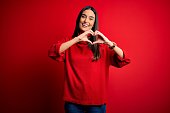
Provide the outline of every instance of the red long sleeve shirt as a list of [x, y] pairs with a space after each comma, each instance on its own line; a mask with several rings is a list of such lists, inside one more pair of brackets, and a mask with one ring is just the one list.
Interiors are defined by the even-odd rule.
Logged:
[[87, 42], [80, 42], [75, 44], [63, 53], [59, 54], [59, 50], [60, 46], [63, 42], [64, 41], [60, 41], [53, 45], [52, 46], [49, 50], [49, 56], [54, 59], [58, 61], [64, 61], [65, 65], [65, 69], [66, 73], [65, 73], [64, 94], [64, 100], [66, 101], [84, 105], [99, 105], [107, 103], [107, 89], [109, 74], [109, 66], [111, 65], [119, 68], [131, 62], [130, 61], [130, 60], [124, 57], [122, 58], [117, 55], [113, 50], [109, 49], [107, 45], [102, 44], [101, 43], [99, 47], [101, 57], [100, 58], [100, 59], [96, 61], [92, 61], [93, 55], [92, 51], [91, 50], [88, 46]]

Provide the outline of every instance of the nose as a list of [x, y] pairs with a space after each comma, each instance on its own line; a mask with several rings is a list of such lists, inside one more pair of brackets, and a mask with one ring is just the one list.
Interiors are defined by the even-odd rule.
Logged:
[[84, 22], [87, 22], [85, 23], [89, 22], [88, 19], [89, 18], [85, 18]]

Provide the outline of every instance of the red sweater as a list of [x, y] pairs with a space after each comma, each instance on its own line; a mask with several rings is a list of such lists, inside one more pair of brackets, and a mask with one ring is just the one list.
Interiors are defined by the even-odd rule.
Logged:
[[107, 103], [107, 89], [109, 74], [109, 66], [111, 65], [119, 68], [131, 62], [130, 61], [130, 60], [124, 57], [124, 58], [119, 57], [113, 50], [109, 49], [107, 45], [102, 44], [101, 43], [99, 47], [100, 49], [100, 55], [101, 55], [100, 59], [96, 61], [92, 61], [93, 56], [92, 52], [88, 46], [87, 42], [80, 42], [72, 46], [67, 50], [59, 55], [59, 48], [63, 41], [60, 41], [53, 45], [52, 46], [49, 50], [49, 56], [54, 59], [58, 61], [64, 61], [66, 74], [65, 73], [64, 94], [64, 100], [66, 101], [84, 105], [100, 105], [106, 103]]

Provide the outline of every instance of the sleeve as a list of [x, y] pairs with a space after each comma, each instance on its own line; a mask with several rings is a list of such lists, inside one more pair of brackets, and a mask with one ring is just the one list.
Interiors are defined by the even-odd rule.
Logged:
[[64, 61], [65, 59], [65, 52], [59, 53], [59, 51], [60, 47], [63, 42], [61, 41], [59, 41], [55, 44], [51, 45], [51, 46], [48, 51], [48, 56], [53, 59], [57, 61]]
[[114, 67], [120, 68], [130, 63], [130, 59], [126, 58], [124, 52], [123, 53], [123, 58], [118, 55], [112, 50], [109, 51], [110, 53], [109, 57], [110, 55], [110, 63], [112, 66], [116, 66]]

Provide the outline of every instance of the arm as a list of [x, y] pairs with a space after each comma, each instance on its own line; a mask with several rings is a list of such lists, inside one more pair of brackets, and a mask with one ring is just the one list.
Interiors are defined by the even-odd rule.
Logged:
[[[110, 45], [108, 44], [110, 47], [109, 51], [110, 50], [112, 55], [111, 55], [110, 59], [111, 57], [111, 65], [116, 67], [120, 68], [130, 63], [130, 59], [126, 58], [123, 51], [122, 50], [122, 49], [117, 46], [116, 43], [112, 42], [111, 41]], [[114, 53], [113, 55], [113, 51], [114, 49]]]
[[112, 48], [112, 50], [114, 50], [116, 54], [120, 56], [122, 59], [124, 56], [123, 52], [121, 48], [117, 46], [118, 45], [114, 42], [109, 41], [108, 43], [107, 41], [108, 46]]
[[120, 56], [122, 59], [123, 57], [123, 53], [122, 49], [118, 47], [116, 43], [111, 41], [100, 32], [99, 31], [95, 31], [95, 35], [99, 35], [99, 36], [103, 38], [101, 39], [99, 39], [92, 44], [99, 43], [104, 43], [108, 45], [108, 46], [112, 48], [112, 50], [114, 50], [116, 54]]
[[76, 37], [66, 42], [62, 43], [59, 49], [59, 54], [63, 52], [73, 45], [78, 42], [77, 38]]
[[93, 44], [98, 43], [103, 43], [109, 46], [108, 51], [111, 51], [109, 52], [110, 54], [110, 59], [109, 57], [111, 65], [115, 66], [116, 67], [120, 68], [130, 63], [130, 59], [125, 58], [124, 52], [123, 52], [121, 48], [119, 48], [115, 42], [112, 42], [100, 32], [99, 31], [95, 31], [95, 35], [99, 35], [101, 37], [96, 40], [98, 41], [93, 42]]
[[91, 30], [87, 30], [89, 31], [86, 31], [80, 35], [68, 41], [61, 44], [59, 51], [59, 53], [61, 53], [68, 49], [70, 47], [78, 42], [82, 41], [86, 41], [92, 44], [93, 43], [89, 40], [88, 40], [87, 36], [88, 34], [92, 34], [93, 36], [93, 31]]

